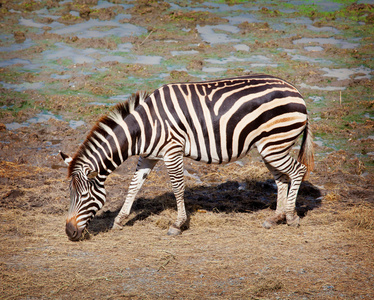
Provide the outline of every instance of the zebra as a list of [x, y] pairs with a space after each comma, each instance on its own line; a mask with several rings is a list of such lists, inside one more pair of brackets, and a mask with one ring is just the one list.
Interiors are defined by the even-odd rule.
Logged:
[[[305, 102], [297, 89], [286, 81], [273, 76], [258, 74], [225, 79], [186, 83], [175, 83], [163, 85], [152, 93], [138, 92], [122, 103], [117, 104], [112, 111], [97, 122], [72, 158], [61, 152], [61, 156], [68, 165], [68, 175], [70, 179], [70, 205], [66, 222], [66, 233], [71, 241], [82, 239], [82, 233], [97, 211], [101, 209], [106, 201], [105, 180], [121, 163], [131, 156], [140, 156], [124, 203], [113, 223], [112, 229], [121, 229], [124, 220], [129, 216], [131, 207], [140, 188], [151, 171], [159, 160], [163, 160], [167, 169], [177, 204], [177, 219], [168, 229], [167, 235], [181, 235], [181, 227], [187, 220], [184, 198], [185, 188], [183, 158], [186, 157], [209, 164], [220, 164], [229, 163], [244, 157], [252, 147], [257, 149], [266, 166], [274, 177], [278, 192], [276, 213], [264, 221], [263, 227], [268, 228], [285, 221], [291, 226], [299, 226], [299, 219], [295, 207], [297, 194], [302, 180], [314, 167], [313, 140]], [[300, 151], [297, 160], [289, 154], [301, 134], [303, 134]]]

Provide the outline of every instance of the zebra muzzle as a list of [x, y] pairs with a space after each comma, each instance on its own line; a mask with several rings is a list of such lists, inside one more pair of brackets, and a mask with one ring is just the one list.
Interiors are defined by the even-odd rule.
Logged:
[[84, 228], [80, 229], [78, 228], [76, 220], [73, 218], [69, 220], [67, 220], [66, 225], [66, 233], [70, 240], [73, 241], [77, 241], [81, 238], [83, 229]]

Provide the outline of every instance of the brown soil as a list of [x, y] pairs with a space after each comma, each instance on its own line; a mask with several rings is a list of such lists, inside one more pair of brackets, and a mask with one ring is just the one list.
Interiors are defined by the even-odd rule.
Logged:
[[243, 160], [243, 165], [209, 166], [185, 159], [187, 172], [201, 177], [202, 184], [187, 175], [186, 204], [190, 219], [181, 236], [171, 237], [166, 235], [167, 228], [176, 217], [175, 204], [165, 167], [160, 163], [151, 174], [133, 207], [133, 213], [123, 231], [111, 231], [110, 227], [123, 201], [137, 158], [132, 158], [107, 179], [108, 202], [89, 227], [90, 238], [78, 243], [69, 242], [64, 232], [65, 216], [69, 202], [66, 169], [58, 156], [49, 155], [55, 140], [66, 149], [74, 150], [89, 127], [73, 130], [63, 122], [50, 120], [43, 126], [39, 124], [20, 130], [17, 134], [4, 130], [0, 132], [0, 140], [11, 141], [1, 145], [0, 156], [9, 159], [0, 163], [0, 187], [1, 283], [1, 297], [5, 299], [43, 298], [64, 299], [121, 298], [142, 299], [173, 298], [196, 299], [236, 298], [273, 299], [325, 299], [356, 298], [369, 299], [373, 297], [373, 256], [372, 251], [374, 223], [372, 219], [374, 211], [373, 174], [361, 176], [360, 163], [343, 151], [334, 152], [318, 161], [316, 170], [301, 188], [297, 206], [298, 213], [302, 217], [301, 226], [296, 229], [282, 225], [270, 230], [263, 229], [261, 223], [275, 208], [276, 190], [268, 172], [255, 154]]

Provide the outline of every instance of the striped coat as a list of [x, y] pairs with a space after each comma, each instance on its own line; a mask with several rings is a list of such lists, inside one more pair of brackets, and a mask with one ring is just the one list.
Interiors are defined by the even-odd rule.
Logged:
[[[289, 225], [297, 225], [299, 221], [295, 211], [296, 195], [307, 168], [311, 169], [313, 162], [312, 140], [305, 103], [302, 97], [295, 87], [283, 80], [267, 75], [252, 75], [235, 78], [193, 83], [178, 83], [165, 85], [150, 94], [138, 93], [126, 102], [116, 106], [110, 114], [99, 120], [69, 164], [69, 174], [72, 178], [71, 191], [71, 207], [67, 221], [67, 235], [74, 240], [80, 237], [83, 229], [105, 201], [104, 181], [108, 175], [130, 156], [139, 155], [140, 159], [125, 202], [113, 225], [114, 228], [121, 228], [121, 223], [129, 215], [132, 204], [145, 179], [159, 159], [164, 161], [168, 170], [177, 202], [178, 212], [177, 220], [169, 229], [168, 234], [179, 234], [181, 226], [187, 219], [184, 204], [183, 156], [206, 163], [226, 163], [237, 160], [246, 155], [251, 148], [256, 147], [267, 166], [274, 176], [278, 189], [277, 209], [275, 215], [265, 221], [264, 227], [268, 228], [286, 218]], [[304, 135], [298, 161], [288, 154], [302, 132]], [[83, 186], [89, 200], [82, 204], [81, 192], [77, 193], [76, 186]]]

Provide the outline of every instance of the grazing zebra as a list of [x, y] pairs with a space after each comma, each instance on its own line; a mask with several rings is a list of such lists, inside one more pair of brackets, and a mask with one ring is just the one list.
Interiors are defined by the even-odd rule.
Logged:
[[[268, 228], [286, 219], [288, 225], [297, 226], [300, 220], [295, 211], [296, 196], [303, 177], [313, 166], [313, 143], [305, 103], [302, 97], [295, 87], [281, 79], [267, 75], [251, 75], [242, 77], [202, 82], [166, 84], [149, 95], [141, 91], [131, 97], [128, 101], [117, 105], [110, 114], [100, 119], [91, 131], [73, 158], [61, 153], [64, 160], [69, 164], [68, 173], [71, 178], [70, 187], [71, 201], [66, 224], [66, 232], [71, 240], [81, 239], [83, 229], [104, 204], [106, 197], [104, 183], [108, 175], [130, 156], [136, 155], [140, 156], [125, 202], [114, 222], [113, 229], [121, 228], [122, 221], [127, 218], [136, 195], [148, 175], [159, 160], [163, 160], [168, 171], [176, 199], [178, 215], [176, 221], [169, 229], [168, 235], [176, 235], [181, 233], [181, 227], [187, 219], [184, 202], [184, 182], [183, 157], [187, 157], [210, 164], [228, 163], [244, 157], [253, 146], [257, 148], [265, 164], [273, 175], [278, 189], [277, 206], [275, 214], [264, 222], [263, 227]], [[303, 136], [298, 161], [288, 154], [302, 132]]]

